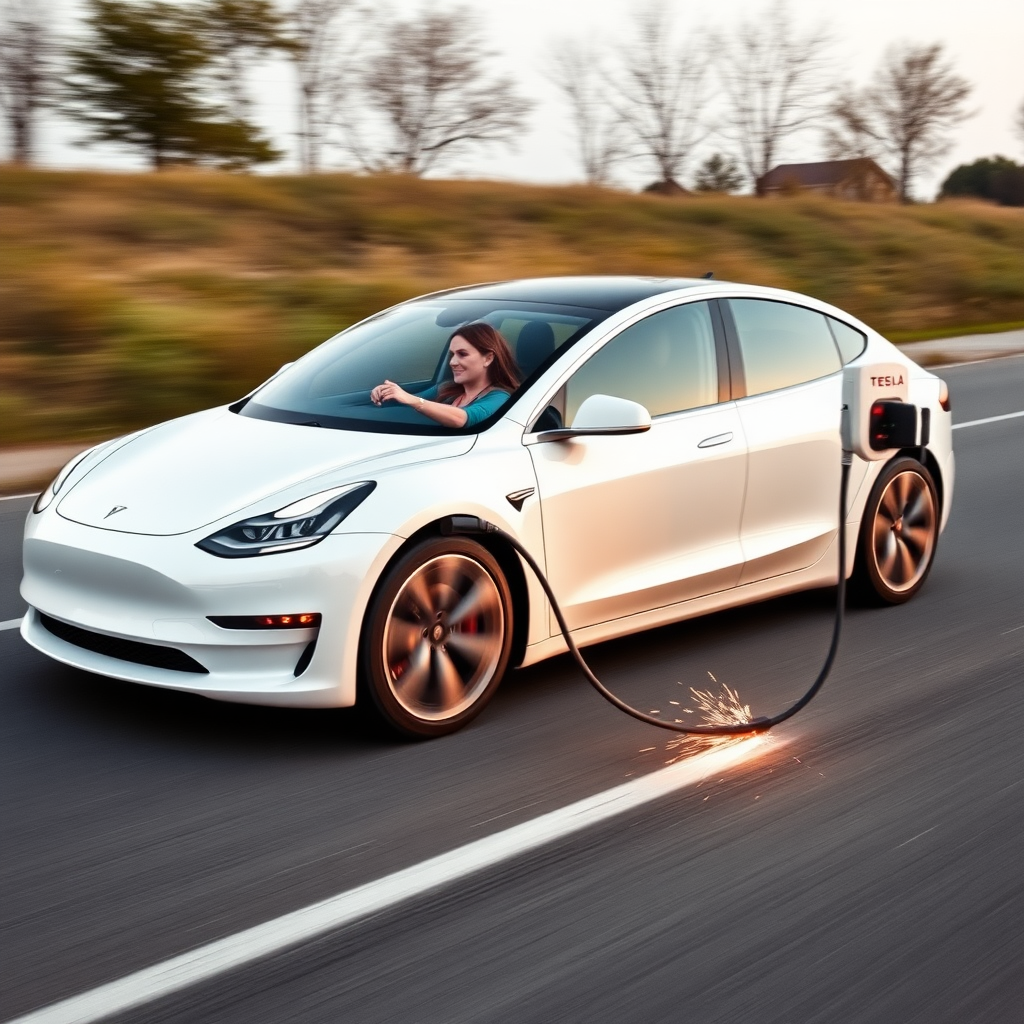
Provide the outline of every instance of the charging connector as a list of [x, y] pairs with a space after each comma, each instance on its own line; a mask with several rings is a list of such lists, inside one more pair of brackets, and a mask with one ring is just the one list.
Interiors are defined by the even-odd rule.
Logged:
[[842, 387], [844, 408], [847, 413], [843, 420], [843, 447], [867, 461], [877, 461], [888, 458], [894, 451], [928, 444], [930, 429], [930, 411], [908, 403], [908, 369], [898, 363], [848, 365], [844, 370]]

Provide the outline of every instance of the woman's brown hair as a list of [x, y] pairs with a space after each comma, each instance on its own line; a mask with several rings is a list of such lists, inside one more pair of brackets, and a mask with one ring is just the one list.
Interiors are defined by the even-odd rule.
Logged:
[[[449, 346], [454, 337], [461, 337], [483, 355], [491, 354], [493, 358], [487, 369], [487, 376], [490, 387], [512, 393], [519, 386], [520, 378], [515, 359], [507, 342], [499, 332], [489, 324], [482, 322], [477, 322], [464, 325], [455, 331], [449, 338]], [[438, 391], [438, 399], [443, 401], [456, 397], [464, 392], [462, 386], [452, 381], [447, 381], [441, 385]]]

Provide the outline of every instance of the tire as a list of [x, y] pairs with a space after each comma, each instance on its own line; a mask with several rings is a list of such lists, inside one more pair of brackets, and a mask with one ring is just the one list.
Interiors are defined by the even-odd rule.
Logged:
[[861, 525], [854, 579], [854, 591], [868, 604], [900, 604], [910, 600], [923, 586], [933, 564], [938, 538], [940, 516], [936, 485], [928, 469], [914, 458], [901, 457], [888, 464], [876, 480], [866, 504]]
[[464, 537], [429, 539], [410, 550], [390, 569], [373, 599], [363, 633], [361, 657], [361, 682], [378, 714], [390, 728], [409, 738], [431, 738], [454, 732], [478, 715], [493, 695], [507, 667], [512, 643], [512, 602], [510, 589], [495, 559], [484, 547]]

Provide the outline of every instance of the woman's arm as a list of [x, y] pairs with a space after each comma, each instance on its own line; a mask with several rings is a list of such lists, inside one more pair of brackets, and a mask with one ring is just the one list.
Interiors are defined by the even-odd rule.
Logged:
[[394, 400], [402, 404], [408, 405], [442, 425], [457, 428], [465, 426], [468, 417], [464, 409], [438, 402], [426, 400], [421, 396], [411, 394], [393, 382], [387, 380], [371, 390], [371, 400], [378, 405], [387, 400]]
[[442, 425], [455, 428], [465, 427], [468, 417], [466, 411], [462, 408], [438, 402], [425, 400], [417, 396], [410, 396], [414, 399], [410, 404], [415, 409]]
[[496, 389], [474, 399], [465, 409], [467, 415], [466, 426], [473, 427], [491, 417], [495, 413], [505, 404], [509, 397], [509, 393], [503, 390]]

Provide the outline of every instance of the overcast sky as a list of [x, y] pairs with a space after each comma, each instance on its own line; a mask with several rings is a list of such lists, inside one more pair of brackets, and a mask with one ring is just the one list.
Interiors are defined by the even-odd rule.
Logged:
[[[977, 112], [957, 130], [955, 148], [919, 182], [918, 193], [929, 198], [950, 169], [960, 163], [997, 153], [1024, 160], [1024, 143], [1013, 134], [1014, 112], [1024, 100], [1024, 0], [789, 0], [796, 21], [806, 29], [825, 23], [835, 36], [835, 77], [865, 83], [889, 44], [900, 41], [944, 43], [957, 71], [975, 85], [970, 107]], [[483, 177], [539, 182], [566, 182], [580, 179], [568, 118], [557, 92], [544, 75], [553, 38], [591, 34], [613, 41], [623, 37], [629, 23], [630, 0], [468, 0], [463, 4], [480, 15], [504, 71], [513, 75], [522, 91], [536, 102], [529, 128], [514, 149], [496, 148], [460, 163], [456, 170], [460, 177]], [[294, 79], [289, 65], [278, 61], [255, 69], [252, 82], [259, 118], [280, 149], [294, 153]], [[681, 0], [669, 0], [682, 33], [702, 33], [714, 28], [726, 32], [746, 18], [755, 18], [769, 7], [771, 0], [715, 0], [715, 4]], [[112, 147], [81, 148], [72, 144], [78, 129], [51, 121], [43, 138], [42, 162], [52, 166], [101, 166], [127, 168], [142, 164]], [[819, 133], [808, 132], [792, 141], [781, 156], [787, 161], [823, 159]], [[623, 184], [636, 187], [655, 177], [651, 171], [636, 167], [623, 174]], [[405, 13], [423, 9], [418, 0], [394, 0], [392, 7]], [[64, 0], [64, 25], [72, 24], [76, 0]], [[704, 150], [728, 150], [728, 142], [713, 137]], [[295, 170], [291, 156], [272, 170]]]

